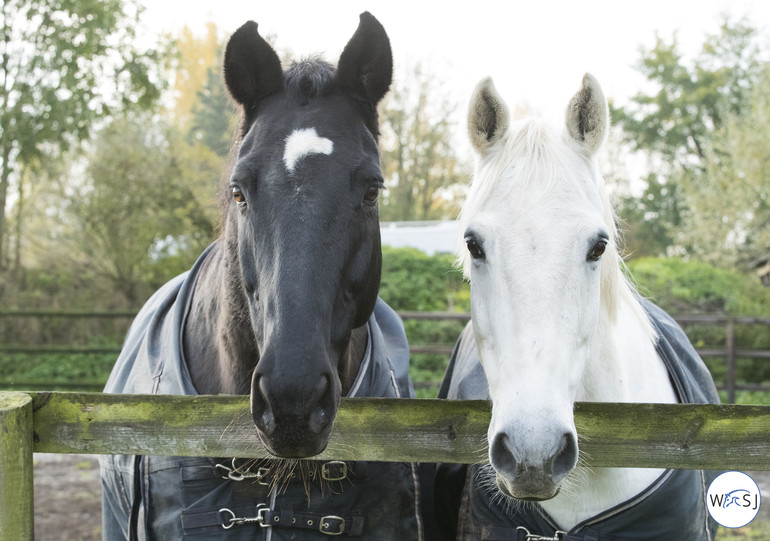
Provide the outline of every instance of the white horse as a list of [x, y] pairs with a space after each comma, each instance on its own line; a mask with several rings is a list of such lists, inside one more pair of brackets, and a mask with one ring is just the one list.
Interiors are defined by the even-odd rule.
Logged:
[[[536, 118], [514, 122], [489, 77], [478, 84], [471, 99], [468, 121], [471, 141], [477, 155], [475, 175], [460, 216], [460, 260], [471, 285], [472, 330], [493, 406], [488, 434], [490, 465], [475, 474], [478, 491], [489, 493], [486, 505], [499, 505], [505, 514], [533, 508], [552, 527], [554, 538], [583, 527], [610, 509], [633, 502], [637, 495], [650, 493], [672, 473], [661, 469], [611, 468], [590, 469], [581, 465], [572, 405], [577, 401], [674, 403], [693, 399], [683, 393], [669, 365], [677, 363], [659, 356], [661, 334], [650, 310], [665, 320], [663, 312], [642, 302], [624, 276], [614, 213], [595, 159], [608, 131], [608, 106], [598, 82], [588, 73], [566, 109], [566, 129], [557, 130]], [[699, 358], [694, 362], [697, 379], [705, 380], [705, 394], [693, 401], [719, 401], [712, 383]], [[510, 533], [497, 536], [485, 534], [468, 534], [469, 539], [511, 539]], [[471, 371], [468, 364], [456, 359], [455, 378]], [[707, 522], [704, 502], [698, 511], [703, 525]], [[480, 398], [469, 396], [455, 390], [453, 398]], [[539, 504], [512, 505], [512, 499]], [[700, 471], [697, 485], [706, 483]]]

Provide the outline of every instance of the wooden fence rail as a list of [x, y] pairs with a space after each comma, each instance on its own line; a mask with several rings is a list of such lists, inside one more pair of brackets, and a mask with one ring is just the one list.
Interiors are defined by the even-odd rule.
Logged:
[[[268, 457], [252, 428], [248, 396], [181, 396], [115, 395], [96, 393], [0, 392], [0, 541], [33, 539], [32, 453], [146, 454], [180, 456], [209, 456]], [[770, 470], [770, 406], [578, 403], [575, 407], [575, 420], [586, 465], [593, 467], [642, 467]], [[492, 406], [487, 401], [454, 401], [430, 399], [343, 399], [327, 449], [317, 459], [476, 463], [487, 459], [486, 434]]]
[[[139, 454], [210, 456], [267, 457], [267, 453], [256, 436], [249, 411], [249, 396], [173, 396], [82, 393], [32, 392], [34, 452], [56, 453]], [[575, 421], [587, 465], [597, 467], [734, 468], [770, 471], [770, 406], [578, 403], [575, 408]], [[485, 460], [487, 431], [491, 412], [491, 402], [426, 399], [366, 399], [342, 399], [328, 448], [318, 459], [473, 463]]]

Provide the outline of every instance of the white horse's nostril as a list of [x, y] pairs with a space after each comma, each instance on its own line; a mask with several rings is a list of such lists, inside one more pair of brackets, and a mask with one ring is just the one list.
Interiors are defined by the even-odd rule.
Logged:
[[578, 448], [576, 438], [573, 433], [569, 432], [563, 435], [556, 453], [549, 461], [547, 468], [551, 476], [555, 483], [559, 483], [573, 470], [577, 463], [578, 455]]
[[521, 472], [522, 466], [516, 456], [514, 449], [513, 443], [506, 433], [498, 433], [494, 438], [490, 448], [490, 460], [495, 471], [509, 479], [515, 479]]

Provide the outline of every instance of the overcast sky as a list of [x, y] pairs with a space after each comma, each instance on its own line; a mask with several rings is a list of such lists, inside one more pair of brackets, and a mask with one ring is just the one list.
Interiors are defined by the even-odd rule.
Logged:
[[362, 1], [322, 1], [166, 0], [146, 0], [145, 24], [154, 32], [173, 32], [184, 24], [203, 35], [206, 21], [213, 21], [228, 35], [249, 18], [259, 23], [262, 34], [275, 34], [278, 44], [301, 54], [322, 53], [334, 63], [358, 24], [358, 14], [366, 9], [381, 21], [390, 37], [396, 64], [396, 77], [404, 77], [404, 66], [421, 60], [443, 79], [463, 111], [474, 85], [484, 76], [491, 75], [508, 104], [524, 103], [550, 119], [560, 120], [568, 99], [578, 87], [583, 73], [590, 71], [598, 78], [608, 97], [622, 104], [645, 84], [634, 67], [639, 58], [640, 47], [652, 47], [656, 32], [669, 41], [675, 31], [685, 53], [696, 54], [706, 35], [716, 33], [723, 13], [748, 17], [754, 26], [765, 29], [770, 22], [770, 2], [758, 0], [649, 0], [632, 2], [619, 0], [553, 1], [549, 0], [507, 1], [474, 0], [457, 2], [412, 0]]

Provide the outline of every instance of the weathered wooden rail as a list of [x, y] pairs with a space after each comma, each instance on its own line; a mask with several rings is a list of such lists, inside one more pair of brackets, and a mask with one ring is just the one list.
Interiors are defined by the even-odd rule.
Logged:
[[[33, 539], [32, 453], [145, 454], [162, 455], [268, 457], [251, 426], [247, 396], [173, 396], [113, 395], [97, 393], [0, 392], [0, 541]], [[580, 403], [575, 406], [575, 419], [586, 464], [592, 467], [644, 467], [770, 470], [770, 406], [633, 404]], [[489, 401], [469, 401], [382, 399], [343, 399], [327, 450], [318, 459], [475, 463], [486, 459], [486, 433], [491, 413]]]

